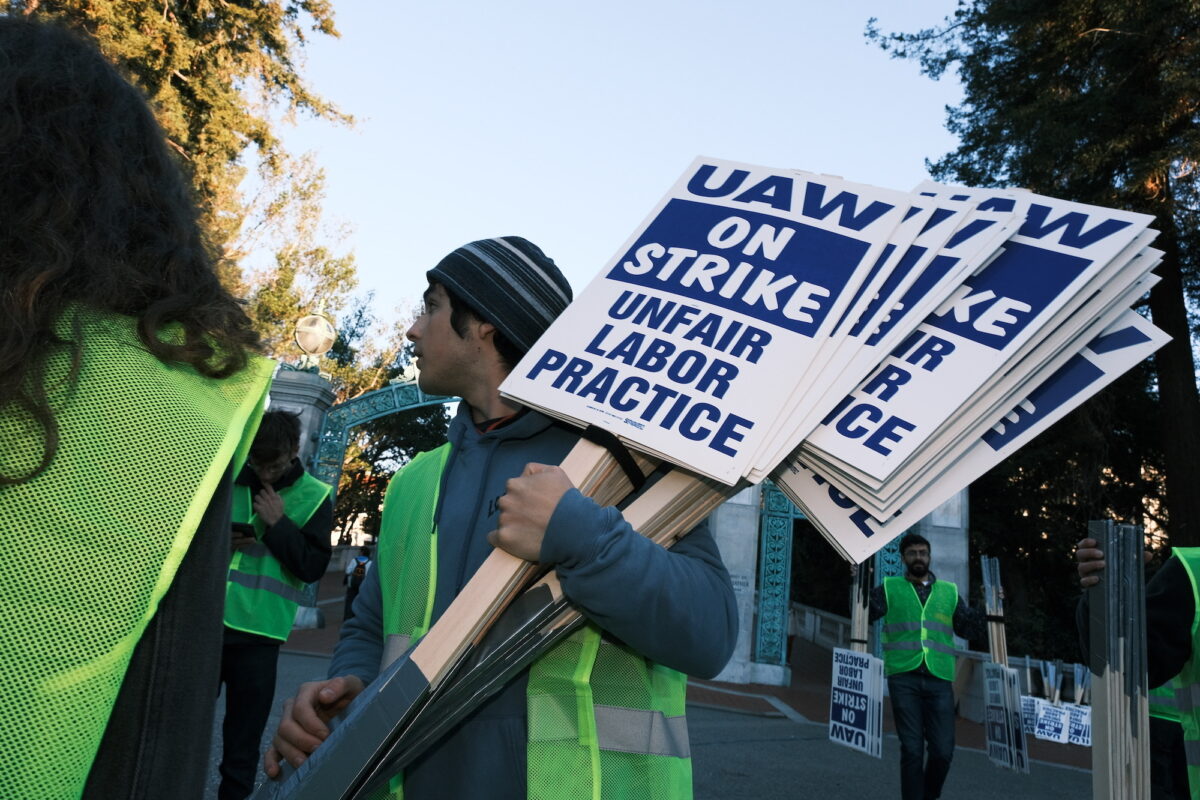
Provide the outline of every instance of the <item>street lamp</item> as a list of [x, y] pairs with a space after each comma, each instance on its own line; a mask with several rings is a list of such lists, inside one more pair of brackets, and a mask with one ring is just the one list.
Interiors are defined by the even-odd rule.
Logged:
[[296, 343], [305, 355], [301, 358], [300, 369], [318, 372], [320, 357], [331, 349], [337, 338], [337, 332], [330, 320], [321, 314], [310, 314], [302, 317], [296, 322], [294, 337]]

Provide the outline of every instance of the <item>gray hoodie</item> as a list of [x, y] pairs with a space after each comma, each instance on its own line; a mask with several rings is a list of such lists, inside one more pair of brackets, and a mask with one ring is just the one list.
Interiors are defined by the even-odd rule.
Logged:
[[[669, 552], [635, 533], [614, 508], [602, 508], [573, 489], [560, 500], [545, 534], [540, 561], [554, 565], [567, 597], [606, 632], [656, 662], [692, 675], [709, 678], [725, 667], [737, 637], [736, 606], [730, 579], [705, 522], [698, 526]], [[537, 412], [528, 412], [503, 427], [484, 433], [477, 431], [463, 403], [448, 432], [453, 445], [443, 478], [438, 521], [437, 584], [432, 618], [435, 622], [492, 550], [485, 537], [497, 527], [497, 502], [508, 478], [520, 475], [528, 462], [559, 464], [579, 437]], [[526, 792], [525, 671], [405, 771], [405, 800], [444, 798], [525, 798]], [[354, 606], [355, 616], [345, 624], [328, 675], [355, 674], [367, 683], [377, 675], [383, 648], [380, 570], [369, 571]]]

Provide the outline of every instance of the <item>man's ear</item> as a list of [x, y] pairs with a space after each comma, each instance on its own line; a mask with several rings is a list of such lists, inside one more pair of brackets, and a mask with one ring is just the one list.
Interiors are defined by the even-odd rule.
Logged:
[[494, 324], [481, 320], [476, 323], [478, 327], [476, 329], [478, 337], [482, 340], [492, 341], [497, 330]]

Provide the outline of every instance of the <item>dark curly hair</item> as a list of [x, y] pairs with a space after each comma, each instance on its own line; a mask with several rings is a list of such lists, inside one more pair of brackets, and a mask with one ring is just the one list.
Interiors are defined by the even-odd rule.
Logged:
[[[66, 347], [77, 369], [82, 349], [77, 337], [59, 338], [54, 326], [69, 307], [82, 307], [134, 317], [141, 343], [161, 361], [189, 365], [208, 377], [223, 378], [241, 370], [257, 340], [242, 306], [218, 283], [214, 253], [201, 231], [191, 191], [145, 99], [83, 35], [54, 25], [0, 16], [0, 240], [0, 413], [28, 416], [40, 428], [44, 447], [40, 463], [26, 474], [0, 476], [0, 485], [26, 481], [47, 469], [58, 447], [58, 427], [44, 387], [47, 361], [53, 351]], [[164, 341], [162, 330], [176, 324], [179, 333]]]
[[250, 448], [250, 459], [256, 463], [267, 462], [291, 453], [299, 447], [302, 430], [300, 418], [296, 413], [280, 410], [271, 410], [263, 413], [257, 432]]

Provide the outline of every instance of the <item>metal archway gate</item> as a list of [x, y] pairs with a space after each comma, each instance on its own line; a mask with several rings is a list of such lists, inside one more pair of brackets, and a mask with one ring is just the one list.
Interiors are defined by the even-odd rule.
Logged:
[[[786, 666], [789, 660], [786, 650], [791, 588], [791, 567], [794, 521], [806, 518], [802, 511], [793, 505], [786, 495], [769, 480], [763, 480], [759, 524], [758, 588], [753, 661]], [[904, 570], [898, 549], [900, 534], [874, 555], [875, 565], [875, 584], [881, 583], [883, 577], [902, 575]], [[881, 656], [879, 629], [881, 623], [877, 621], [871, 638], [874, 655]]]
[[333, 486], [335, 493], [339, 482], [351, 428], [381, 417], [423, 407], [458, 401], [455, 397], [429, 395], [420, 390], [415, 381], [392, 384], [331, 407], [325, 414], [320, 431], [317, 450], [313, 460], [312, 475]]

